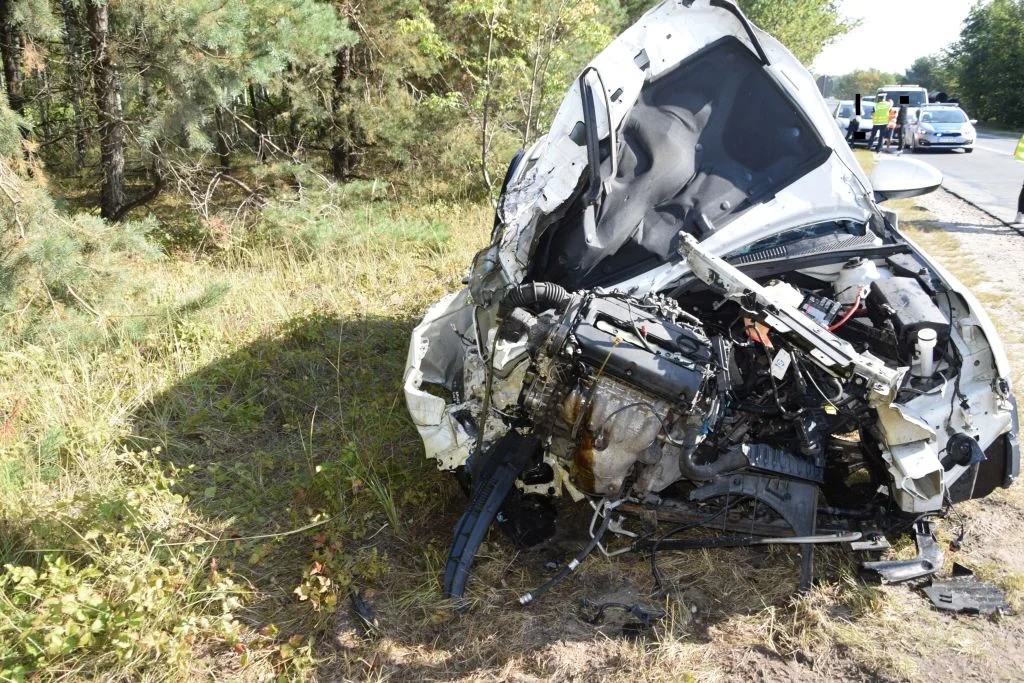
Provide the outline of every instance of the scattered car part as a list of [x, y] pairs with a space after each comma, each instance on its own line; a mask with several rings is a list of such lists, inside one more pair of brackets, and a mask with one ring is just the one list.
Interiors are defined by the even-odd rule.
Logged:
[[447, 559], [443, 585], [445, 597], [461, 598], [473, 559], [486, 533], [513, 491], [515, 481], [540, 445], [535, 437], [522, 435], [517, 430], [510, 430], [481, 457], [477, 472], [473, 478], [473, 489], [470, 505], [455, 528], [454, 540]]
[[659, 607], [642, 603], [628, 604], [620, 602], [604, 602], [598, 603], [583, 598], [580, 606], [581, 618], [585, 621], [592, 624], [600, 623], [608, 610], [620, 610], [636, 618], [639, 627], [644, 630], [649, 629], [657, 622], [666, 616], [665, 610]]
[[1012, 614], [1012, 610], [1006, 602], [1002, 591], [994, 585], [979, 580], [970, 569], [954, 562], [952, 578], [940, 581], [932, 580], [931, 585], [922, 589], [938, 610], [977, 615]]
[[884, 584], [897, 583], [917, 579], [932, 575], [941, 569], [944, 556], [943, 552], [934, 535], [932, 525], [930, 521], [922, 519], [916, 522], [914, 532], [918, 553], [917, 557], [907, 560], [887, 560], [862, 563], [862, 568], [867, 572], [876, 574]]
[[374, 610], [364, 596], [363, 591], [354, 585], [350, 589], [350, 599], [353, 613], [357, 616], [361, 633], [366, 637], [379, 635], [380, 631], [380, 627]]
[[850, 548], [853, 552], [883, 552], [890, 549], [891, 545], [885, 536], [877, 533], [872, 533], [866, 535], [863, 539], [851, 543]]
[[[899, 231], [897, 216], [878, 202], [933, 191], [942, 177], [929, 166], [895, 159], [878, 163], [870, 180], [864, 176], [809, 74], [781, 45], [751, 25], [729, 0], [688, 0], [657, 5], [598, 55], [571, 86], [546, 135], [512, 162], [501, 193], [491, 243], [474, 257], [465, 288], [432, 306], [412, 334], [404, 385], [407, 403], [430, 458], [469, 482], [470, 508], [459, 522], [445, 574], [445, 595], [462, 597], [474, 554], [493, 519], [524, 544], [543, 537], [549, 528], [539, 507], [516, 502], [564, 495], [598, 505], [590, 537], [578, 560], [597, 547], [611, 554], [609, 537], [624, 534], [626, 547], [638, 546], [630, 520], [676, 523], [664, 540], [697, 526], [796, 542], [802, 553], [801, 585], [811, 583], [813, 540], [902, 525], [1013, 482], [1020, 470], [1016, 415], [1005, 352], [987, 315], [967, 290]], [[923, 571], [932, 551], [919, 532], [923, 561], [887, 569], [891, 576]], [[656, 542], [649, 549], [657, 579]]]

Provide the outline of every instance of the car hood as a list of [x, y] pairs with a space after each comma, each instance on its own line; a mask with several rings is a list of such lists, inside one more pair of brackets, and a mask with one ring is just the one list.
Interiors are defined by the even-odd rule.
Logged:
[[[726, 253], [794, 226], [839, 219], [866, 221], [878, 214], [869, 185], [808, 71], [779, 43], [747, 22], [735, 5], [725, 0], [696, 0], [688, 6], [670, 1], [656, 6], [603, 50], [569, 89], [547, 134], [512, 164], [500, 199], [492, 247], [477, 257], [470, 287], [480, 301], [504, 285], [531, 280], [556, 282], [571, 290], [596, 286], [659, 289], [688, 269], [676, 252], [680, 231], [692, 234], [715, 253]], [[600, 193], [589, 203], [586, 192], [590, 179], [583, 93], [589, 87], [593, 93], [601, 158]]]
[[948, 132], [960, 132], [965, 127], [966, 123], [934, 123], [926, 122], [923, 126], [928, 126], [932, 131], [945, 133]]

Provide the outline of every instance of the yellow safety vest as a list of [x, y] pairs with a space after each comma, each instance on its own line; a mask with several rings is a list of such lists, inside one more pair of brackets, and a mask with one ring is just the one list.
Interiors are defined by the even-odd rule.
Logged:
[[879, 101], [881, 102], [876, 102], [872, 120], [874, 125], [886, 125], [889, 121], [889, 113], [892, 107], [892, 105], [886, 101]]
[[1018, 143], [1014, 153], [1014, 157], [1016, 160], [1024, 162], [1024, 136], [1022, 136]]

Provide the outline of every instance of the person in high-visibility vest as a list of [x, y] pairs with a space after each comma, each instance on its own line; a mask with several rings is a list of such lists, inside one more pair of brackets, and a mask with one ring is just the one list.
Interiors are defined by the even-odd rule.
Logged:
[[[892, 100], [888, 99], [884, 94], [876, 102], [872, 120], [873, 126], [870, 140], [868, 146], [870, 150], [872, 144], [876, 144], [875, 151], [880, 153], [888, 126], [889, 122], [889, 113], [892, 108]], [[877, 143], [874, 142], [877, 135]]]
[[[1024, 223], [1024, 184], [1022, 184], [1022, 188], [1018, 198], [1017, 212], [1015, 222], [1019, 224]], [[1014, 158], [1018, 161], [1024, 162], [1024, 135], [1022, 135], [1016, 147], [1014, 154]]]

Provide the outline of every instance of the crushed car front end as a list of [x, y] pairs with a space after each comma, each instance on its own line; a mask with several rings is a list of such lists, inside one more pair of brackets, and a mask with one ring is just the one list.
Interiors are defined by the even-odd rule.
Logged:
[[[595, 505], [591, 545], [607, 551], [604, 534], [619, 534], [638, 549], [619, 515], [637, 511], [799, 545], [805, 550], [802, 583], [810, 582], [813, 544], [856, 539], [861, 529], [916, 518], [1012, 483], [1019, 471], [1015, 410], [1006, 355], [985, 312], [967, 290], [899, 231], [896, 216], [876, 203], [900, 192], [872, 186], [860, 169], [807, 71], [778, 43], [752, 25], [728, 0], [664, 1], [594, 58], [569, 90], [547, 135], [513, 161], [502, 192], [492, 242], [474, 258], [466, 287], [434, 305], [413, 332], [405, 378], [406, 401], [430, 458], [462, 479], [471, 499], [457, 527], [444, 581], [447, 595], [462, 597], [474, 553], [494, 519], [521, 546], [545, 539], [554, 528], [552, 497], [564, 495]], [[925, 168], [917, 192], [935, 189]]]

